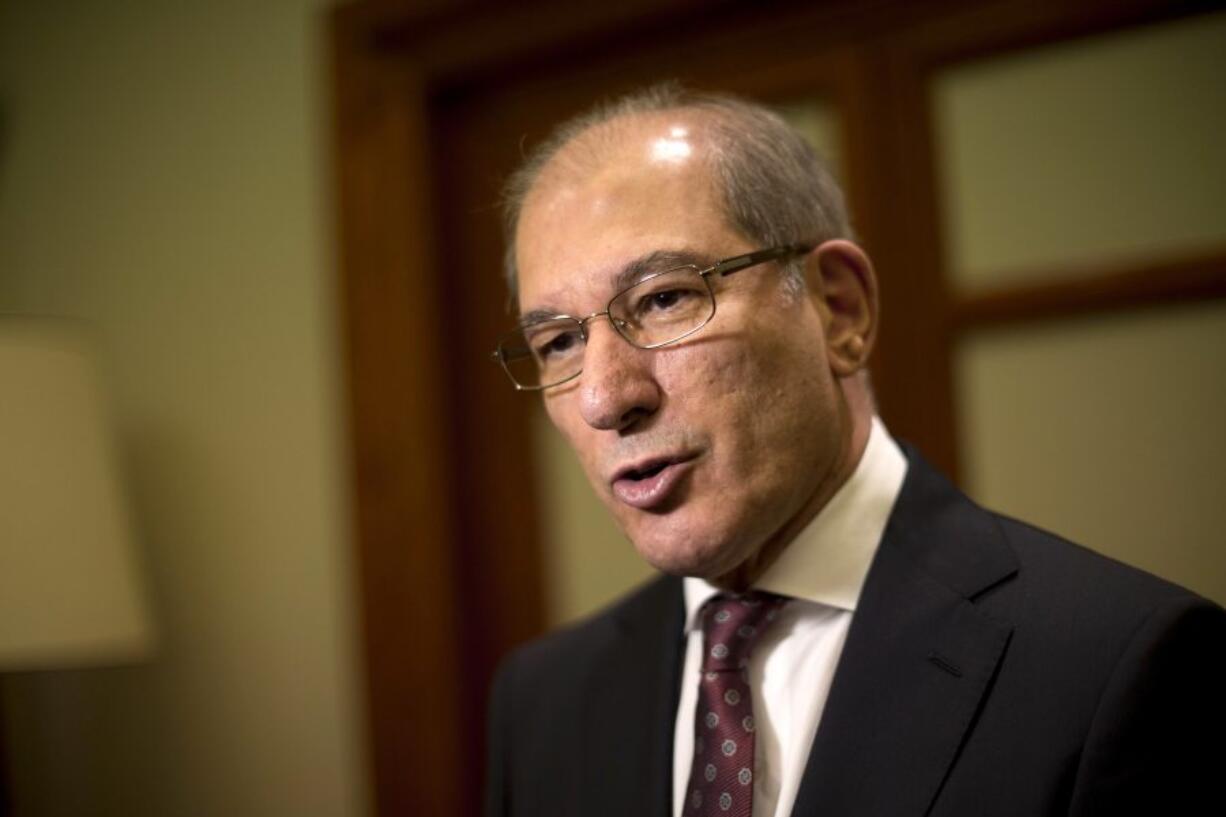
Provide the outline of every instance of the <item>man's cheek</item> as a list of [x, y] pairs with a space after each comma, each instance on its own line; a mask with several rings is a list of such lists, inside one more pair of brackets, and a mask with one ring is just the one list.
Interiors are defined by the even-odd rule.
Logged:
[[723, 393], [742, 376], [747, 361], [741, 352], [722, 344], [697, 342], [693, 344], [680, 346], [666, 355], [661, 355], [655, 367], [656, 379], [663, 391], [668, 394], [672, 402], [683, 403], [690, 398], [705, 404]]

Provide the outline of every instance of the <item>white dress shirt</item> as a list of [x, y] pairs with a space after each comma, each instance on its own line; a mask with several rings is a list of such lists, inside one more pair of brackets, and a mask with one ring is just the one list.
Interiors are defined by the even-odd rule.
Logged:
[[[852, 618], [868, 571], [905, 476], [906, 459], [879, 419], [874, 418], [867, 446], [852, 475], [755, 584], [754, 588], [792, 598], [753, 650], [749, 665], [749, 678], [756, 725], [753, 817], [789, 817]], [[686, 644], [674, 738], [674, 816], [682, 817], [694, 750], [694, 720], [703, 636], [698, 614], [705, 601], [720, 590], [702, 579], [684, 579]]]

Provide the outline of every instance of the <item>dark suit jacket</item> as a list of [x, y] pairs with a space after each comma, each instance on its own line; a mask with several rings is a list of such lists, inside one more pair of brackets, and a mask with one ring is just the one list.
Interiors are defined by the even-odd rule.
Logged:
[[[1195, 802], [1195, 813], [1224, 814], [1222, 787], [1213, 778], [1226, 756], [1226, 612], [1176, 586], [974, 505], [910, 450], [908, 474], [864, 586], [802, 780], [793, 815], [1081, 815], [1172, 814]], [[664, 576], [587, 622], [522, 647], [502, 665], [491, 693], [488, 815], [663, 816], [671, 814], [672, 742], [682, 649], [683, 605], [680, 580]]]

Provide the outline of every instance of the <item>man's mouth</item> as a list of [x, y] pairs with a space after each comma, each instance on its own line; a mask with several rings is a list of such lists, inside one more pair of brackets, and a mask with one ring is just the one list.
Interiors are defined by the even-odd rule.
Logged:
[[619, 470], [611, 481], [612, 492], [619, 501], [641, 510], [649, 510], [662, 506], [676, 490], [682, 478], [690, 470], [695, 455], [686, 454], [673, 457], [652, 458]]

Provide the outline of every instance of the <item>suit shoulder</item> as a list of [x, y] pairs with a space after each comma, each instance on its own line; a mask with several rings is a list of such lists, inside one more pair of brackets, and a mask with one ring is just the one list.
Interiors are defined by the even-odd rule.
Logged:
[[1033, 586], [1049, 587], [1049, 593], [1084, 599], [1086, 603], [1124, 601], [1131, 607], [1149, 608], [1179, 601], [1205, 601], [1188, 589], [1153, 574], [1023, 521], [989, 511], [1011, 548], [1017, 556], [1022, 580]]
[[946, 479], [911, 448], [904, 446], [910, 464], [881, 546], [896, 549], [928, 575], [971, 600], [1009, 620], [1012, 612], [1034, 612], [1039, 623], [1046, 617], [1057, 623], [1067, 616], [1085, 613], [1122, 625], [1147, 611], [1176, 599], [1191, 600], [1199, 598], [1186, 589], [1022, 521], [983, 508]]
[[680, 579], [662, 575], [635, 588], [606, 607], [582, 619], [519, 646], [503, 662], [500, 674], [514, 673], [518, 682], [531, 684], [568, 679], [585, 672], [610, 650], [623, 641], [620, 636], [639, 630], [655, 630], [675, 623], [679, 631], [682, 623], [683, 605]]
[[[1176, 584], [1016, 519], [993, 514], [1001, 533], [1016, 556], [1019, 568], [1013, 579], [990, 591], [980, 601], [985, 612], [1015, 623], [1015, 648], [1021, 653], [1031, 651], [1042, 660], [1081, 668], [1090, 676], [1104, 677], [1139, 643], [1157, 643], [1186, 628], [1188, 622], [1204, 616], [1221, 623], [1223, 612], [1216, 604]], [[1088, 672], [1090, 666], [1098, 666], [1098, 672]]]
[[983, 508], [955, 487], [912, 449], [906, 448], [909, 460], [907, 476], [887, 529], [888, 545], [902, 552], [925, 573], [970, 599], [982, 613], [1017, 627], [1015, 636], [1024, 641], [1030, 636], [1043, 649], [1072, 658], [1087, 651], [1107, 656], [1116, 655], [1141, 624], [1160, 611], [1213, 605], [1185, 588], [1027, 523]]

